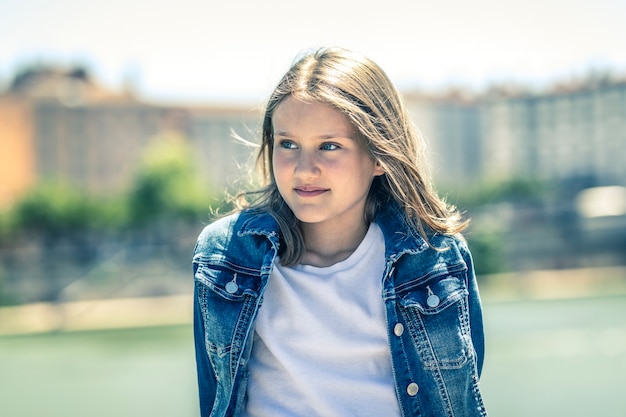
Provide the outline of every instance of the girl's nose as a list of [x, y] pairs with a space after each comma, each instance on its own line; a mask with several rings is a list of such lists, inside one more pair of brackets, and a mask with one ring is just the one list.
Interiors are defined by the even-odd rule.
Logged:
[[316, 177], [320, 173], [319, 167], [314, 154], [310, 152], [301, 151], [296, 162], [295, 171], [295, 176], [301, 178], [305, 178]]

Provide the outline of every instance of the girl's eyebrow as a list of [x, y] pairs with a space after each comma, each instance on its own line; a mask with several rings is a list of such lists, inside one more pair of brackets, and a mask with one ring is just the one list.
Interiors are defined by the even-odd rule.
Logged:
[[[342, 138], [354, 140], [355, 139], [352, 134], [339, 133], [332, 132], [330, 133], [326, 133], [318, 136], [314, 138], [318, 139], [335, 139]], [[285, 131], [275, 131], [273, 136], [288, 137], [294, 137], [289, 132]]]

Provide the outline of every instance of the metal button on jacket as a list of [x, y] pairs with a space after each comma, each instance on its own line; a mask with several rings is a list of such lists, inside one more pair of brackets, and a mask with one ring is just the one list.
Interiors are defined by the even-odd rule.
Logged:
[[228, 293], [233, 294], [237, 292], [238, 288], [237, 282], [231, 281], [226, 284], [225, 288]]
[[427, 305], [432, 308], [436, 307], [438, 306], [440, 302], [440, 298], [437, 295], [433, 294], [427, 297]]
[[416, 395], [418, 393], [419, 389], [419, 388], [418, 384], [414, 383], [410, 383], [407, 387], [407, 394], [412, 397]]
[[397, 323], [394, 327], [394, 334], [399, 337], [403, 334], [404, 330], [404, 327], [402, 323]]
[[427, 304], [430, 308], [434, 308], [437, 307], [440, 303], [440, 298], [435, 294], [434, 293], [430, 287], [429, 286], [427, 287], [428, 295], [426, 302]]
[[237, 279], [237, 273], [234, 273], [233, 279], [225, 285], [225, 289], [229, 294], [233, 294], [237, 292], [239, 287], [238, 288]]

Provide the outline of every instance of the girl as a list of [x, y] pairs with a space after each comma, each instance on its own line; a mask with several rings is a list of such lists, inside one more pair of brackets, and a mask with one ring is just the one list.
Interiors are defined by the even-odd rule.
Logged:
[[342, 48], [323, 48], [301, 58], [285, 74], [270, 97], [264, 116], [259, 162], [266, 181], [265, 189], [247, 195], [255, 197], [252, 203], [204, 228], [194, 251], [195, 296], [194, 327], [201, 416], [291, 417], [300, 416], [486, 416], [478, 384], [484, 357], [482, 311], [470, 254], [461, 234], [468, 222], [436, 195], [426, 171], [424, 144], [415, 132], [398, 93], [384, 72], [372, 61]]

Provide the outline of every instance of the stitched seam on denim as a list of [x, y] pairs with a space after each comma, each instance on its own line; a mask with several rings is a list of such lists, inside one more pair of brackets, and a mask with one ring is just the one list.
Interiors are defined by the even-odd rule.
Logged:
[[219, 258], [205, 258], [200, 261], [196, 262], [199, 268], [205, 268], [215, 270], [221, 270], [226, 269], [235, 272], [248, 275], [260, 275], [262, 270], [254, 268], [239, 265], [227, 259]]
[[244, 296], [243, 304], [237, 322], [235, 331], [233, 335], [232, 343], [230, 369], [231, 371], [231, 376], [234, 381], [235, 374], [239, 365], [240, 356], [245, 342], [245, 338], [248, 332], [248, 329], [256, 303], [256, 298], [249, 295]]
[[433, 279], [443, 276], [449, 275], [453, 277], [455, 273], [465, 270], [466, 266], [462, 263], [458, 263], [458, 264], [437, 270], [433, 270], [426, 274], [399, 285], [395, 287], [396, 294], [397, 293], [411, 290], [414, 287], [422, 285]]

